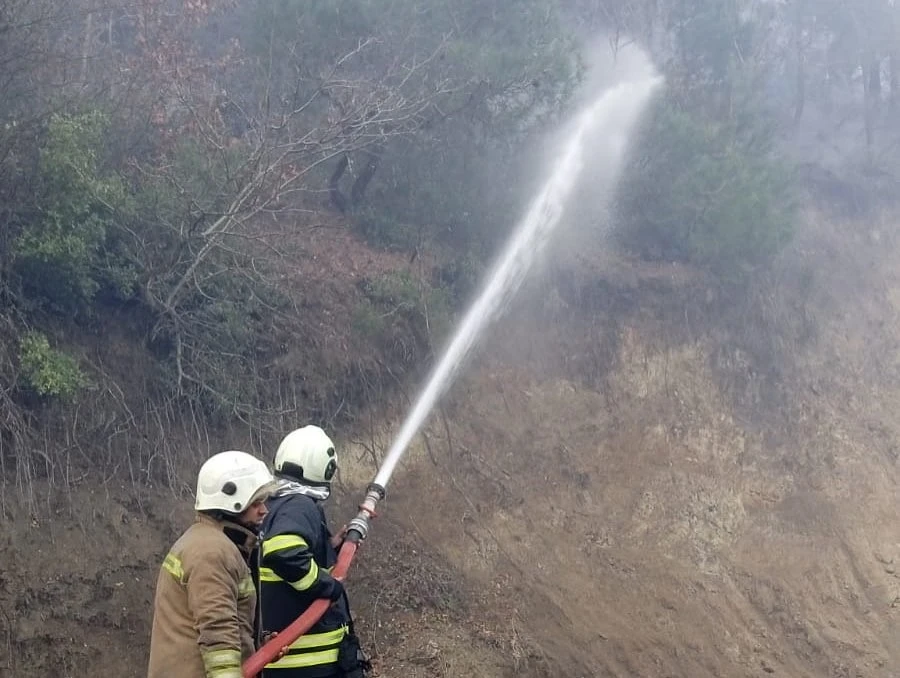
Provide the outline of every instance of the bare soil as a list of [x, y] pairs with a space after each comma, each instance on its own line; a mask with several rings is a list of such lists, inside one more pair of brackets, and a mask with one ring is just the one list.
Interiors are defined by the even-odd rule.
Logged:
[[[898, 231], [892, 215], [877, 223], [844, 223], [811, 211], [799, 240], [765, 283], [734, 301], [693, 271], [590, 255], [537, 282], [528, 294], [537, 302], [517, 305], [468, 368], [403, 462], [350, 576], [349, 586], [363, 638], [381, 677], [680, 677], [900, 678], [900, 493], [900, 277], [896, 268]], [[154, 580], [164, 551], [191, 518], [187, 498], [158, 489], [98, 482], [89, 475], [70, 485], [69, 494], [40, 502], [40, 516], [19, 511], [7, 488], [0, 536], [0, 676], [144, 676]], [[343, 435], [344, 467], [332, 513], [336, 522], [349, 518], [390, 438], [391, 422], [383, 421]], [[342, 264], [321, 269], [321, 281], [370, 265], [356, 262], [358, 250]]]

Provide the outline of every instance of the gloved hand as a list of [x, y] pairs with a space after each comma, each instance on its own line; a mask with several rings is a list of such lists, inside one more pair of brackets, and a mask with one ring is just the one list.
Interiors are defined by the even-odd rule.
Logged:
[[332, 578], [331, 582], [331, 586], [330, 590], [326, 592], [326, 596], [333, 602], [340, 600], [344, 595], [344, 587], [341, 581]]

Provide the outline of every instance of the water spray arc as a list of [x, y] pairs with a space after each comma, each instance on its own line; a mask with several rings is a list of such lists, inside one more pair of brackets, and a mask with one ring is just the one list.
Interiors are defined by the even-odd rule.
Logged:
[[[639, 83], [623, 83], [607, 92], [580, 114], [550, 177], [536, 198], [493, 267], [485, 287], [463, 318], [459, 328], [426, 383], [425, 387], [388, 452], [374, 481], [379, 486], [386, 487], [399, 461], [440, 396], [452, 382], [477, 339], [490, 321], [497, 318], [521, 285], [530, 268], [545, 248], [562, 215], [564, 206], [574, 187], [583, 165], [584, 138], [597, 122], [602, 113], [619, 101], [639, 96], [640, 109], [655, 84], [654, 79]], [[624, 149], [624, 135], [617, 129], [614, 149], [619, 155]]]
[[[603, 131], [607, 164], [614, 169], [620, 164], [630, 132], [653, 91], [661, 81], [659, 77], [649, 76], [633, 81], [627, 81], [610, 88], [578, 115], [547, 180], [493, 266], [485, 286], [465, 315], [457, 331], [430, 375], [417, 401], [408, 415], [367, 492], [358, 514], [348, 525], [348, 532], [332, 574], [338, 579], [343, 579], [360, 543], [368, 534], [369, 522], [376, 514], [375, 509], [400, 460], [440, 397], [455, 378], [476, 341], [490, 322], [501, 314], [550, 240], [584, 165], [585, 139], [595, 128]], [[285, 648], [315, 624], [330, 604], [327, 599], [315, 601], [305, 613], [244, 663], [243, 675], [247, 678], [255, 676]]]

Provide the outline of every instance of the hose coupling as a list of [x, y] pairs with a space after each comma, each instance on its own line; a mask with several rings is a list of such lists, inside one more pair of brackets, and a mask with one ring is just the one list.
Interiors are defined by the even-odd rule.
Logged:
[[367, 489], [367, 493], [365, 498], [359, 507], [360, 511], [348, 524], [347, 538], [357, 541], [362, 541], [367, 537], [369, 529], [369, 520], [377, 516], [375, 509], [377, 504], [385, 495], [385, 490], [382, 486], [372, 482]]

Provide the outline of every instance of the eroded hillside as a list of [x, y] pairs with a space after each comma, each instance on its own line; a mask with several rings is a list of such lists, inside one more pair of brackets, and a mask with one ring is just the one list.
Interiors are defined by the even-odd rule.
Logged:
[[[728, 299], [691, 270], [667, 265], [652, 266], [606, 254], [585, 255], [543, 278], [526, 296], [540, 301], [514, 307], [448, 397], [398, 474], [350, 579], [364, 638], [383, 678], [473, 676], [783, 676], [887, 678], [900, 675], [900, 647], [897, 640], [900, 552], [897, 528], [900, 280], [892, 263], [898, 241], [893, 217], [848, 224], [810, 211], [801, 236], [767, 283]], [[35, 516], [7, 504], [0, 569], [0, 676], [144, 675], [151, 600], [158, 562], [191, 513], [183, 493], [106, 480], [96, 468], [71, 480], [66, 496], [40, 494]], [[342, 432], [346, 463], [334, 517], [348, 518], [389, 437], [382, 412], [373, 412], [357, 430]]]
[[526, 675], [641, 676], [861, 676], [883, 678], [900, 675], [900, 645], [897, 641], [900, 547], [897, 535], [898, 354], [897, 277], [893, 262], [897, 233], [892, 218], [840, 224], [811, 211], [797, 247], [786, 255], [770, 284], [748, 291], [740, 303], [722, 302], [689, 271], [597, 260], [546, 293], [540, 310], [519, 309], [494, 336], [491, 353], [475, 366], [431, 431], [430, 450], [394, 488], [388, 515], [436, 546], [478, 590], [499, 590], [507, 619], [532, 642]]

